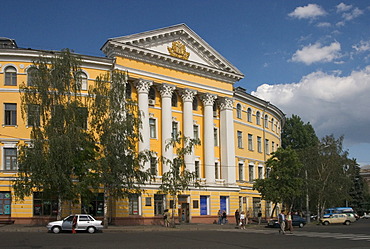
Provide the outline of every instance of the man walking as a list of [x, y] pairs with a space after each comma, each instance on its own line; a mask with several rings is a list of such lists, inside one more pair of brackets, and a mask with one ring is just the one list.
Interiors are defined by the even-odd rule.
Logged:
[[280, 226], [279, 233], [280, 235], [280, 233], [285, 234], [285, 210], [282, 210], [280, 214], [278, 216], [278, 222]]

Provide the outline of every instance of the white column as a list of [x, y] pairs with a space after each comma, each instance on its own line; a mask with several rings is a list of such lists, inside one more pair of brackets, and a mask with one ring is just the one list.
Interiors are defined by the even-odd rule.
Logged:
[[[148, 99], [148, 95], [150, 87], [153, 83], [154, 82], [146, 80], [140, 79], [135, 82], [135, 86], [137, 90], [138, 94], [138, 102], [139, 110], [142, 116], [141, 115], [142, 126], [140, 129], [140, 134], [141, 132], [142, 139], [139, 143], [139, 150], [140, 152], [151, 149], [150, 148], [150, 135], [149, 120]], [[150, 168], [150, 162], [146, 162], [144, 165], [144, 170], [146, 170]]]
[[[193, 107], [192, 109], [194, 96], [196, 93], [196, 91], [189, 89], [183, 89], [185, 90], [181, 91], [181, 95], [183, 102], [183, 131], [184, 137], [193, 139], [194, 137], [193, 122]], [[185, 164], [187, 169], [191, 172], [195, 172], [195, 166], [194, 147], [191, 153], [184, 156]]]
[[230, 98], [223, 98], [220, 104], [220, 138], [221, 160], [221, 166], [222, 176], [227, 182], [232, 184], [236, 182], [236, 178], [235, 155], [234, 131], [233, 114], [233, 100]]
[[214, 144], [214, 133], [213, 110], [213, 105], [215, 100], [217, 96], [210, 94], [204, 94], [201, 98], [203, 102], [204, 106], [204, 137], [203, 141], [204, 147], [204, 157], [205, 175], [207, 182], [215, 182], [215, 167]]
[[[173, 158], [173, 149], [169, 147], [166, 151], [166, 146], [170, 140], [171, 139], [172, 127], [172, 94], [175, 89], [175, 86], [170, 85], [166, 84], [162, 84], [159, 89], [160, 95], [161, 93], [162, 107], [162, 156], [166, 158], [167, 159], [172, 160]], [[165, 164], [163, 164], [163, 173], [167, 172], [169, 169], [169, 165]]]

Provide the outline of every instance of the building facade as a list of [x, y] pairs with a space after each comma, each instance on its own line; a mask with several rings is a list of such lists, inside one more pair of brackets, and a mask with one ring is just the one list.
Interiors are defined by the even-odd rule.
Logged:
[[[195, 147], [193, 153], [186, 156], [185, 160], [187, 169], [197, 174], [202, 188], [191, 188], [178, 196], [177, 211], [180, 222], [211, 223], [217, 220], [218, 210], [224, 210], [232, 217], [236, 209], [247, 211], [251, 217], [256, 217], [260, 209], [267, 218], [271, 212], [271, 203], [261, 200], [261, 195], [252, 188], [254, 179], [267, 177], [268, 171], [265, 166], [265, 161], [281, 144], [281, 130], [284, 123], [284, 114], [276, 107], [249, 94], [242, 88], [233, 85], [245, 76], [185, 24], [181, 24], [138, 34], [108, 39], [101, 49], [107, 57], [96, 57], [81, 55], [83, 76], [82, 94], [87, 94], [89, 85], [93, 85], [97, 76], [112, 69], [116, 69], [128, 72], [131, 97], [136, 100], [143, 115], [141, 132], [143, 140], [138, 145], [139, 150], [150, 150], [155, 152], [157, 157], [165, 156], [170, 159], [174, 157], [173, 151], [166, 150], [166, 142], [174, 134], [180, 132], [186, 137], [199, 138], [202, 144]], [[12, 182], [17, 176], [17, 148], [20, 143], [29, 141], [30, 129], [27, 124], [27, 118], [22, 117], [20, 109], [19, 83], [28, 81], [30, 66], [39, 55], [53, 52], [18, 48], [14, 40], [0, 39], [0, 119], [2, 124], [0, 131], [0, 219], [11, 219], [18, 223], [34, 223], [43, 219], [53, 217], [56, 213], [56, 201], [43, 199], [42, 193], [36, 193], [22, 201], [16, 200], [12, 188]], [[157, 163], [148, 163], [143, 166], [155, 175], [155, 180], [145, 186], [142, 194], [114, 202], [110, 211], [114, 224], [151, 224], [161, 222], [163, 211], [172, 204], [169, 196], [157, 193], [162, 174], [168, 170], [168, 166]], [[91, 203], [87, 211], [96, 216], [102, 216], [103, 199], [100, 193]], [[87, 209], [77, 205], [71, 208], [69, 212], [83, 212]]]

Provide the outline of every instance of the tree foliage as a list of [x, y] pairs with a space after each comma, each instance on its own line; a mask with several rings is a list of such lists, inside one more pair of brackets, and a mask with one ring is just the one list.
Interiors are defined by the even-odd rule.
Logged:
[[285, 148], [290, 147], [293, 149], [298, 150], [308, 148], [314, 146], [316, 146], [319, 141], [314, 130], [314, 129], [310, 123], [304, 123], [299, 116], [293, 114], [291, 118], [287, 118], [282, 132], [282, 147]]

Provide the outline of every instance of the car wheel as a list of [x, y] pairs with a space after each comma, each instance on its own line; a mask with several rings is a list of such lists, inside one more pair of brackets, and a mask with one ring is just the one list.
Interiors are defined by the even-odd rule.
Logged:
[[60, 233], [61, 229], [59, 226], [55, 226], [53, 227], [52, 228], [52, 232], [56, 234]]
[[330, 222], [327, 221], [323, 222], [323, 225], [329, 225], [329, 223]]
[[304, 224], [303, 223], [299, 223], [299, 227], [302, 228], [304, 227]]
[[93, 233], [95, 233], [95, 229], [96, 231], [95, 227], [89, 227], [88, 226], [87, 231], [92, 234]]
[[351, 222], [349, 220], [345, 221], [344, 225], [345, 224], [346, 225], [350, 225]]

